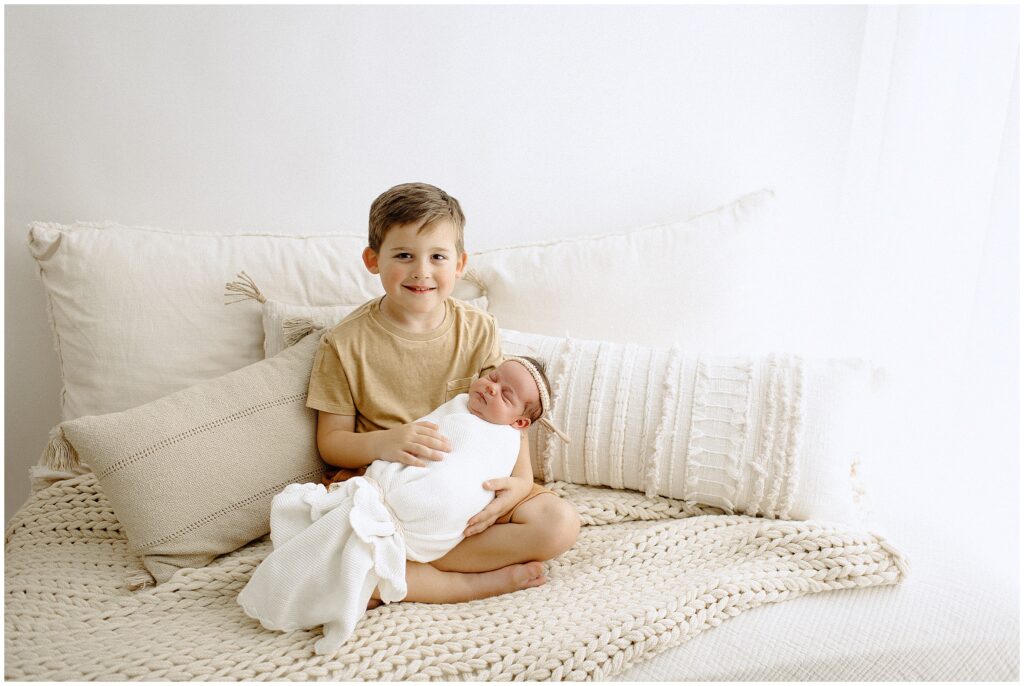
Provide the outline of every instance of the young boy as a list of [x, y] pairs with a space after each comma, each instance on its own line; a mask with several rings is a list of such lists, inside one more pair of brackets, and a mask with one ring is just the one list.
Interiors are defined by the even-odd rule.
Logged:
[[[468, 260], [463, 244], [464, 216], [457, 200], [432, 185], [413, 183], [393, 187], [374, 200], [369, 217], [369, 244], [362, 256], [368, 271], [379, 275], [386, 295], [362, 305], [325, 336], [314, 362], [306, 406], [318, 410], [317, 447], [328, 464], [354, 471], [377, 459], [421, 466], [442, 459], [451, 446], [433, 423], [412, 421], [468, 389], [472, 381], [501, 363], [500, 340], [493, 316], [464, 305], [449, 297]], [[466, 539], [443, 557], [430, 563], [407, 562], [407, 600], [422, 602], [462, 602], [544, 584], [542, 561], [555, 557], [573, 545], [580, 527], [576, 510], [548, 490], [534, 484], [528, 444], [524, 432], [512, 476], [496, 475], [482, 485], [497, 494], [492, 502], [467, 522]]]

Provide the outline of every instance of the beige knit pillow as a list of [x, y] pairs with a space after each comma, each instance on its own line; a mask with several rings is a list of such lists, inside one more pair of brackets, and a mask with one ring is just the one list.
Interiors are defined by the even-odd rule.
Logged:
[[320, 481], [324, 466], [316, 449], [315, 412], [305, 407], [308, 380], [319, 337], [309, 336], [284, 353], [126, 411], [76, 419], [61, 424], [48, 449], [48, 465], [57, 470], [72, 467], [79, 459], [93, 470], [127, 536], [130, 548], [159, 583], [167, 580], [180, 567], [203, 567], [215, 558], [269, 532], [269, 514], [272, 497], [290, 483]]

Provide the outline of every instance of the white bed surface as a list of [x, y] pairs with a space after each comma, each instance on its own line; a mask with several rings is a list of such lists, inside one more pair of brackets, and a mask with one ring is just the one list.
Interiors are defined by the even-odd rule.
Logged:
[[897, 586], [820, 593], [753, 609], [625, 671], [614, 680], [795, 680], [1019, 680], [1019, 582], [1017, 578], [1017, 542], [1006, 541], [1002, 556], [980, 555], [978, 541], [956, 534], [945, 547], [936, 544], [943, 526], [931, 517], [930, 535], [915, 536], [916, 545], [899, 546], [907, 551], [911, 567], [909, 579]]

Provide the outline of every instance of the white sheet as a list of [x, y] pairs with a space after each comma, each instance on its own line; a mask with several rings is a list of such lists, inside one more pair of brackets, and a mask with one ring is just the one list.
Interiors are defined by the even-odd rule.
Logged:
[[821, 593], [751, 610], [621, 673], [616, 680], [1019, 680], [1019, 583], [1016, 576], [1016, 546], [1007, 546], [1001, 555], [979, 555], [978, 537], [955, 535], [942, 546], [940, 539], [956, 515], [918, 515], [916, 525], [903, 527], [907, 541], [891, 541], [908, 554], [912, 571], [905, 582], [896, 586]]

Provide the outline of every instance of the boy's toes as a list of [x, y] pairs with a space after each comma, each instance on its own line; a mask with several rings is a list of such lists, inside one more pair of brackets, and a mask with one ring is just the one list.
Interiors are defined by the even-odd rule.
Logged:
[[547, 582], [545, 581], [543, 564], [537, 561], [533, 561], [519, 565], [515, 572], [515, 579], [517, 587], [521, 589], [529, 588], [542, 585]]
[[522, 589], [535, 587], [543, 585], [547, 582], [546, 577], [542, 576], [534, 577], [521, 586]]

